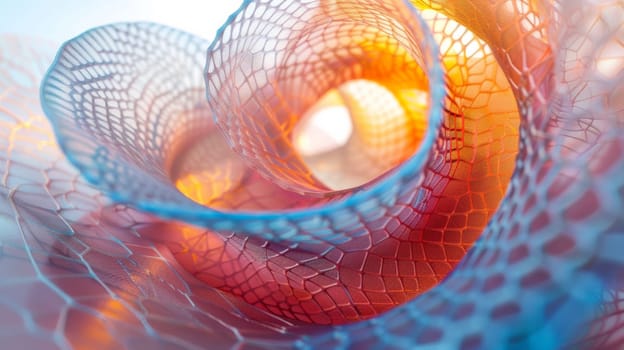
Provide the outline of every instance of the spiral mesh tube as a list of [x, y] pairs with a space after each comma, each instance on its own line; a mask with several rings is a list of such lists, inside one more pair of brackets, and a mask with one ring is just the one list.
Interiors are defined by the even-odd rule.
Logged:
[[[624, 3], [620, 1], [356, 1], [247, 1], [229, 18], [212, 43], [172, 28], [150, 23], [123, 23], [97, 27], [63, 44], [37, 91], [49, 54], [25, 48], [19, 39], [2, 37], [0, 68], [0, 132], [4, 134], [0, 157], [0, 218], [10, 234], [2, 237], [0, 319], [16, 329], [0, 336], [37, 347], [81, 348], [86, 346], [143, 348], [148, 344], [167, 347], [336, 348], [617, 348], [624, 343], [620, 307], [624, 218], [624, 158], [624, 76]], [[316, 116], [331, 109], [345, 111], [352, 131], [342, 143], [331, 139], [326, 130], [310, 130]]]

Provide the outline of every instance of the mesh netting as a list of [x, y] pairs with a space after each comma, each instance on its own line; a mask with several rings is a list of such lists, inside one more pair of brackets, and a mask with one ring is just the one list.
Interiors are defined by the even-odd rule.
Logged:
[[[158, 24], [130, 23], [98, 27], [64, 44], [41, 85], [41, 102], [53, 128], [48, 127], [38, 106], [38, 82], [48, 61], [44, 50], [34, 51], [15, 38], [3, 38], [0, 54], [0, 130], [4, 144], [0, 152], [2, 240], [0, 307], [7, 341], [38, 347], [144, 348], [148, 345], [190, 348], [364, 347], [429, 348], [615, 348], [622, 346], [621, 289], [624, 199], [623, 160], [624, 3], [620, 1], [371, 1], [246, 1], [222, 28], [213, 43]], [[337, 106], [346, 111], [354, 129], [346, 142], [312, 155], [301, 153], [302, 138], [323, 136], [298, 130], [319, 111]]]

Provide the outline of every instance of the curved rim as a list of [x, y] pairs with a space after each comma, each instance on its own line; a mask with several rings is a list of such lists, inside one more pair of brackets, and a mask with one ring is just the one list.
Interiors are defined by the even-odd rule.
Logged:
[[[86, 175], [92, 167], [85, 164], [72, 154], [55, 115], [47, 104], [45, 96], [48, 74], [54, 70], [65, 47], [82, 35], [106, 26], [93, 28], [63, 43], [46, 73], [40, 88], [41, 107], [50, 122], [59, 146], [71, 164], [75, 166], [86, 180], [99, 189], [115, 202], [128, 205], [164, 218], [177, 219], [200, 224], [206, 221], [271, 221], [277, 219], [303, 219], [325, 214], [356, 205], [387, 190], [402, 178], [415, 174], [416, 170], [420, 170], [429, 158], [429, 153], [437, 138], [442, 121], [443, 100], [445, 93], [443, 71], [439, 56], [439, 50], [430, 29], [412, 4], [407, 0], [402, 0], [403, 4], [413, 16], [407, 26], [417, 25], [424, 36], [419, 43], [423, 49], [423, 57], [429, 64], [425, 69], [428, 78], [429, 94], [428, 127], [420, 147], [411, 157], [368, 187], [358, 189], [343, 198], [314, 207], [260, 211], [221, 211], [196, 203], [178, 191], [181, 197], [188, 201], [189, 205], [185, 207], [160, 201], [135, 200], [122, 192], [115, 192], [101, 189], [96, 180]], [[245, 0], [218, 30], [214, 39], [208, 47], [208, 52], [213, 50], [223, 32], [254, 0]], [[133, 23], [150, 23], [148, 22], [129, 22]], [[206, 76], [204, 67], [204, 81]]]

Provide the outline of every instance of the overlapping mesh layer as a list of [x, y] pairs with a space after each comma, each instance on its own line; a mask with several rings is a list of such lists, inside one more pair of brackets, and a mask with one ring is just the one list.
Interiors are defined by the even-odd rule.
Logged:
[[[96, 28], [66, 43], [50, 68], [41, 88], [42, 103], [67, 160], [60, 155], [36, 105], [36, 78], [18, 74], [24, 62], [38, 62], [9, 38], [4, 40], [2, 120], [7, 145], [3, 149], [3, 214], [10, 234], [3, 238], [3, 320], [15, 325], [14, 339], [64, 347], [99, 346], [145, 347], [146, 342], [176, 347], [274, 347], [520, 348], [617, 348], [623, 342], [620, 316], [624, 199], [622, 147], [624, 3], [620, 1], [489, 2], [401, 1], [248, 1], [224, 26], [213, 44], [156, 23], [119, 24]], [[354, 132], [346, 142], [311, 156], [302, 154], [298, 137], [320, 136], [298, 134], [297, 127], [326, 107], [339, 107], [348, 112]], [[26, 297], [19, 290], [34, 291], [45, 307]], [[301, 323], [334, 324], [369, 319], [344, 326], [306, 326]], [[103, 194], [87, 185], [69, 163]]]

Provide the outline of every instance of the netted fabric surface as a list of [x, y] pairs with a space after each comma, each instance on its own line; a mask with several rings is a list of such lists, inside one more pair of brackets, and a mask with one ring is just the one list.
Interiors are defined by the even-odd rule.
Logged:
[[[12, 326], [0, 336], [39, 347], [198, 347], [275, 347], [518, 348], [616, 348], [622, 345], [621, 295], [624, 201], [623, 119], [624, 5], [621, 1], [497, 1], [493, 2], [399, 1], [246, 1], [212, 43], [158, 24], [132, 23], [98, 27], [64, 44], [48, 72], [41, 88], [42, 104], [65, 154], [61, 154], [38, 106], [38, 81], [48, 57], [21, 45], [22, 40], [3, 38], [1, 67], [2, 196], [0, 210], [8, 234], [2, 235], [2, 321]], [[355, 131], [345, 146], [308, 159], [297, 151], [295, 128], [311, 110], [338, 105], [348, 109]], [[367, 172], [365, 184], [335, 189], [319, 167], [328, 173], [355, 174]], [[351, 323], [339, 326], [305, 325]]]

